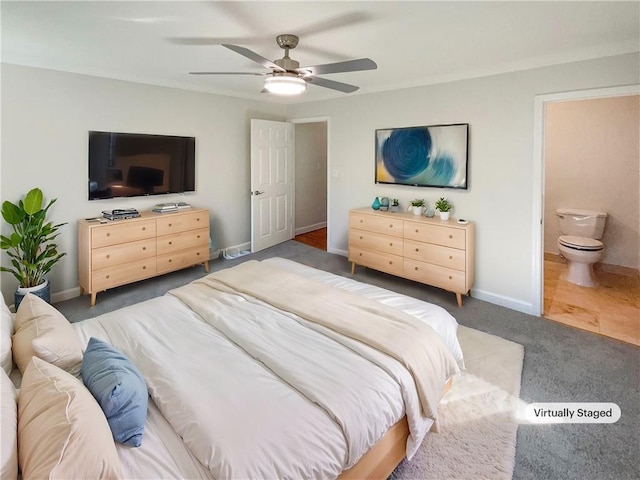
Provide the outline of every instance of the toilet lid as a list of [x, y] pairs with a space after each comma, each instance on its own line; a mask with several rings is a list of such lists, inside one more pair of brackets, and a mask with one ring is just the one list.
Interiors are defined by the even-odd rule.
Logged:
[[598, 240], [585, 237], [576, 236], [570, 235], [559, 236], [559, 241], [562, 245], [580, 250], [587, 250], [591, 251], [600, 250], [603, 248], [603, 243]]

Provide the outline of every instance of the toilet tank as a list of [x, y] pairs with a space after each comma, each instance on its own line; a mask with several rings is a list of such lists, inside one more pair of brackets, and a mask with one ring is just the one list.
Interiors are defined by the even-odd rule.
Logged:
[[607, 216], [606, 212], [567, 208], [558, 208], [556, 214], [559, 220], [561, 232], [565, 235], [572, 235], [596, 239], [601, 239], [603, 235]]

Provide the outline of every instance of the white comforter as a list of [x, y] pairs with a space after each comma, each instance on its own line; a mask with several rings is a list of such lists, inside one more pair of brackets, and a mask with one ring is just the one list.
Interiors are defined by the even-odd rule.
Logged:
[[[409, 374], [397, 361], [360, 343], [271, 308], [259, 301], [249, 301], [238, 295], [211, 291], [203, 286], [189, 285], [167, 295], [75, 325], [84, 343], [92, 336], [105, 339], [129, 356], [145, 377], [153, 401], [149, 416], [157, 417], [153, 426], [148, 426], [141, 449], [121, 449], [127, 476], [146, 477], [140, 463], [160, 463], [147, 476], [235, 478], [333, 478], [352, 465], [396, 422], [407, 414], [411, 433], [406, 453], [411, 458], [433, 422], [422, 416], [415, 387]], [[429, 323], [441, 336], [458, 362], [462, 364], [462, 355], [455, 335], [456, 321], [441, 308], [281, 259], [271, 259], [271, 263], [401, 309]], [[186, 307], [178, 298], [185, 287], [207, 307], [197, 313]], [[157, 452], [164, 450], [171, 452], [169, 459]], [[187, 449], [180, 451], [180, 438]]]

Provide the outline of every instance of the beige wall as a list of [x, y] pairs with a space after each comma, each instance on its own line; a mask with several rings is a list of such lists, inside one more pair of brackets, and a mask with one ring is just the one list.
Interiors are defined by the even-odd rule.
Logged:
[[327, 122], [295, 123], [295, 227], [296, 234], [305, 233], [319, 227], [326, 225], [327, 215]]
[[640, 95], [551, 103], [547, 105], [545, 124], [545, 183], [544, 238], [545, 252], [558, 253], [556, 242], [560, 232], [555, 212], [558, 207], [568, 207], [603, 211], [609, 214], [602, 242], [606, 245], [603, 263], [636, 268], [640, 266]]

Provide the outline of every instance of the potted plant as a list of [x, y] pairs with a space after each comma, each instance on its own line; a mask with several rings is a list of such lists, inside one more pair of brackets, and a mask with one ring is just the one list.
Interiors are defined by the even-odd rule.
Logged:
[[449, 220], [450, 213], [453, 209], [453, 204], [443, 197], [441, 197], [434, 204], [435, 208], [439, 211], [441, 220]]
[[46, 221], [47, 214], [56, 199], [51, 200], [43, 209], [44, 199], [42, 191], [38, 188], [34, 188], [27, 193], [25, 197], [16, 204], [5, 200], [2, 205], [2, 217], [12, 227], [13, 231], [9, 236], [0, 235], [0, 248], [6, 251], [13, 267], [0, 266], [0, 271], [11, 273], [19, 281], [19, 286], [15, 294], [14, 304], [17, 309], [23, 297], [28, 293], [33, 293], [49, 302], [50, 298], [50, 285], [45, 276], [52, 268], [65, 254], [57, 252], [57, 246], [53, 241], [58, 235], [58, 229], [67, 222], [55, 225]]
[[398, 212], [399, 210], [399, 201], [397, 198], [393, 198], [391, 201], [390, 211], [393, 212]]
[[409, 210], [410, 209], [411, 209], [413, 214], [416, 215], [421, 215], [426, 206], [424, 199], [415, 199], [410, 202]]

